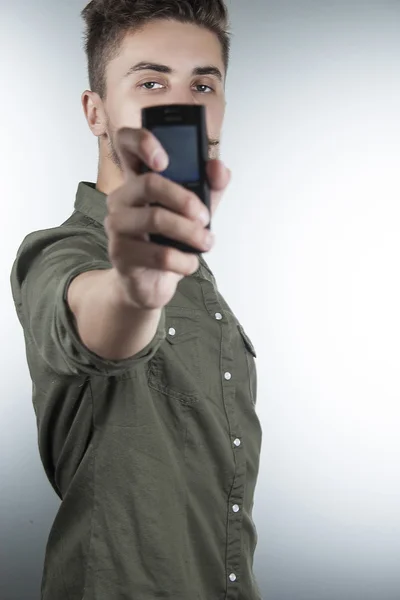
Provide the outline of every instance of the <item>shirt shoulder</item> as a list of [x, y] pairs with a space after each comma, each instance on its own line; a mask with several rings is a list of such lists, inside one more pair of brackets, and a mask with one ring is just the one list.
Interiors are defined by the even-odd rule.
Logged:
[[41, 261], [45, 261], [51, 254], [55, 272], [61, 265], [56, 261], [62, 257], [62, 268], [67, 268], [68, 256], [71, 263], [75, 263], [78, 255], [83, 253], [94, 261], [98, 261], [109, 264], [107, 245], [107, 239], [104, 229], [93, 220], [75, 210], [72, 215], [64, 222], [58, 226], [46, 229], [33, 231], [26, 235], [19, 246], [12, 266], [10, 279], [13, 296], [17, 309], [20, 304], [21, 289], [26, 281], [28, 273]]

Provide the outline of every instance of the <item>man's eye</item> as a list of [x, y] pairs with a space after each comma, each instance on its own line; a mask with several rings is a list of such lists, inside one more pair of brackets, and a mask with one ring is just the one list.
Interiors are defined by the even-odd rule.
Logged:
[[200, 93], [208, 93], [213, 92], [213, 89], [211, 87], [204, 84], [198, 84], [196, 87]]
[[155, 86], [160, 86], [162, 89], [163, 85], [156, 82], [146, 82], [140, 85], [142, 86], [139, 87], [143, 87], [148, 90], [159, 89], [161, 88], [155, 88]]

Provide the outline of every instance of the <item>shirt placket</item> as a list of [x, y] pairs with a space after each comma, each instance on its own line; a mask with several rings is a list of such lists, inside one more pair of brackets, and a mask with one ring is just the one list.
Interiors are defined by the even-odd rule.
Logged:
[[220, 363], [220, 373], [222, 385], [223, 402], [227, 419], [230, 434], [234, 468], [232, 475], [232, 484], [227, 502], [226, 561], [226, 591], [225, 600], [237, 600], [239, 592], [242, 538], [242, 511], [245, 489], [246, 467], [246, 461], [242, 431], [236, 418], [235, 407], [236, 384], [235, 375], [235, 365], [232, 339], [231, 341], [232, 324], [218, 301], [217, 293], [214, 287], [213, 277], [206, 273], [206, 278], [201, 281], [202, 290], [206, 308], [210, 315], [219, 321], [222, 329]]

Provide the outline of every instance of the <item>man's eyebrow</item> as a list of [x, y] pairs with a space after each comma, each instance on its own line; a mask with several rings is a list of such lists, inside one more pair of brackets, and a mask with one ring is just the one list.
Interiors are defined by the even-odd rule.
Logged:
[[[124, 77], [127, 77], [134, 73], [145, 70], [149, 70], [161, 73], [167, 74], [171, 74], [174, 72], [172, 68], [165, 65], [154, 63], [140, 62], [135, 65], [131, 67]], [[200, 67], [194, 68], [192, 74], [196, 76], [212, 75], [222, 82], [223, 78], [222, 74], [219, 68], [211, 65]]]
[[215, 76], [218, 80], [222, 82], [223, 78], [222, 74], [219, 68], [216, 67], [211, 65], [207, 65], [209, 66], [200, 67], [196, 67], [193, 71], [193, 75], [199, 76], [206, 75], [210, 75]]
[[150, 70], [162, 73], [170, 74], [173, 72], [171, 68], [165, 65], [144, 62], [140, 62], [135, 65], [131, 67], [125, 75], [127, 77], [136, 72], [146, 70]]

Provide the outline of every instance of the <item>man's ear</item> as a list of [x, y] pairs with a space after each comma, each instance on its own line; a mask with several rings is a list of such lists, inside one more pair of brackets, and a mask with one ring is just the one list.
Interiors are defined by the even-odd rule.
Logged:
[[102, 100], [101, 99], [98, 94], [87, 89], [82, 95], [81, 100], [86, 120], [87, 120], [89, 127], [92, 132], [96, 137], [100, 137], [106, 133], [106, 117]]

